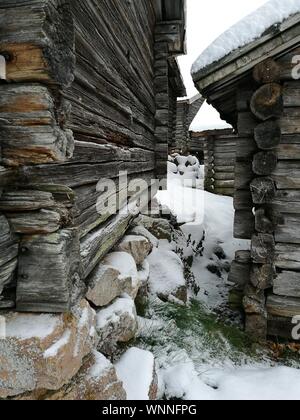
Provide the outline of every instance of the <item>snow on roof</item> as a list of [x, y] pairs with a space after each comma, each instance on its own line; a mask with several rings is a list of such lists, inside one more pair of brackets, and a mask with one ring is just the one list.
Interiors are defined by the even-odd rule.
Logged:
[[261, 37], [265, 31], [274, 25], [279, 24], [292, 15], [300, 12], [300, 0], [269, 0], [267, 3], [230, 28], [212, 43], [198, 58], [193, 65], [192, 70], [192, 76], [211, 64], [222, 59], [233, 51], [244, 46]]

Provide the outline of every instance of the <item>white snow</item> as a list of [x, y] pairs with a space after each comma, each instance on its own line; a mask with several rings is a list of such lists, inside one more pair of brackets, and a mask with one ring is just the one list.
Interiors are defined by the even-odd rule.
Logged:
[[130, 348], [121, 358], [119, 362], [115, 364], [118, 378], [122, 381], [127, 394], [127, 400], [132, 401], [149, 400], [149, 393], [151, 385], [153, 381], [154, 366], [154, 357], [151, 352], [135, 348]]
[[166, 370], [164, 374], [164, 379], [168, 394], [178, 398], [182, 398], [186, 400], [293, 400], [300, 400], [300, 371], [298, 370], [285, 367], [269, 368], [262, 366], [253, 368], [249, 367], [225, 369], [213, 369], [209, 370], [202, 375], [198, 375], [193, 366], [193, 362], [177, 365]]
[[62, 348], [68, 344], [71, 337], [71, 329], [70, 331], [69, 329], [65, 331], [60, 339], [48, 349], [44, 352], [44, 357], [45, 359], [49, 358], [56, 357], [59, 352]]
[[[161, 240], [159, 246], [150, 256], [150, 285], [158, 289], [173, 281], [177, 276], [181, 277], [182, 261], [174, 257], [174, 245], [183, 247], [184, 256], [194, 255], [193, 271], [201, 289], [201, 293], [197, 298], [199, 302], [199, 318], [195, 311], [189, 321], [182, 321], [183, 325], [177, 323], [174, 315], [178, 309], [165, 309], [166, 304], [154, 297], [150, 298], [150, 309], [146, 319], [139, 318], [139, 336], [153, 344], [143, 346], [153, 353], [157, 361], [161, 398], [189, 400], [300, 400], [300, 370], [282, 366], [271, 358], [264, 348], [249, 351], [246, 342], [239, 348], [227, 339], [221, 327], [207, 325], [202, 321], [216, 308], [225, 302], [226, 277], [219, 278], [214, 274], [207, 272], [207, 264], [218, 263], [218, 257], [214, 254], [216, 246], [221, 246], [226, 254], [226, 263], [232, 261], [236, 249], [247, 249], [249, 242], [233, 240], [233, 218], [234, 214], [232, 198], [218, 196], [196, 189], [184, 188], [180, 182], [171, 176], [168, 185], [168, 190], [159, 193], [159, 200], [162, 204], [173, 205], [171, 209], [176, 214], [178, 207], [171, 199], [175, 195], [177, 201], [184, 201], [180, 207], [179, 219], [184, 223], [181, 229], [186, 239], [176, 244]], [[129, 391], [135, 400], [137, 388], [134, 375], [127, 374], [129, 378]], [[195, 245], [202, 239], [204, 230], [206, 234], [203, 244], [203, 255], [195, 255]], [[130, 372], [130, 361], [125, 361], [124, 368]], [[291, 361], [291, 366], [299, 365]], [[196, 207], [195, 202], [203, 203]], [[186, 159], [180, 159], [181, 164]]]
[[124, 279], [125, 278], [132, 278], [132, 283], [133, 287], [137, 286], [138, 282], [138, 276], [137, 269], [135, 261], [131, 255], [125, 252], [111, 252], [104, 260], [105, 264], [110, 266], [116, 269], [121, 273], [120, 277]]
[[113, 323], [119, 323], [120, 319], [123, 314], [128, 314], [132, 319], [136, 319], [136, 313], [135, 304], [132, 298], [131, 299], [128, 295], [124, 295], [124, 296], [118, 299], [108, 307], [99, 311], [96, 318], [97, 322], [97, 329], [101, 329], [105, 328], [108, 324]]
[[254, 12], [249, 15], [245, 18], [229, 29], [212, 43], [199, 57], [193, 65], [192, 70], [192, 74], [195, 74], [202, 69], [215, 62], [221, 59], [233, 51], [246, 45], [258, 38], [262, 36], [267, 29], [276, 24], [279, 24], [292, 15], [300, 11], [300, 0], [271, 0]]
[[163, 296], [167, 296], [173, 292], [176, 292], [180, 287], [185, 285], [185, 281], [183, 268], [183, 264], [179, 256], [175, 253], [167, 246], [165, 250], [161, 245], [158, 249], [154, 249], [153, 251], [147, 259], [150, 265], [150, 272], [149, 287], [152, 294], [162, 294]]
[[110, 361], [107, 359], [100, 353], [95, 350], [92, 352], [95, 360], [95, 364], [90, 368], [88, 374], [87, 373], [88, 378], [94, 380], [98, 380], [105, 372], [113, 367]]
[[146, 260], [145, 260], [141, 268], [138, 272], [138, 274], [139, 280], [142, 285], [146, 284], [149, 278], [150, 274], [150, 266], [148, 261]]
[[54, 333], [55, 329], [59, 326], [61, 322], [57, 316], [53, 315], [44, 315], [16, 314], [15, 316], [7, 320], [6, 331], [6, 335], [11, 338], [13, 337], [17, 338], [21, 340], [25, 340], [33, 338], [43, 339], [49, 336]]
[[233, 127], [225, 121], [221, 119], [220, 115], [216, 109], [205, 101], [205, 102], [199, 111], [196, 117], [190, 127], [190, 131], [200, 132], [209, 130], [224, 129], [229, 129]]
[[157, 248], [159, 244], [159, 240], [152, 234], [143, 226], [135, 226], [131, 231], [131, 233], [136, 234], [134, 235], [142, 236], [149, 240], [149, 242], [154, 246], [152, 247]]

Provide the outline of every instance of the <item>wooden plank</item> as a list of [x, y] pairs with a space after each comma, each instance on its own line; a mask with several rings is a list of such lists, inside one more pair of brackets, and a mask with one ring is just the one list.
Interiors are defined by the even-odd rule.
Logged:
[[279, 273], [275, 279], [274, 278], [274, 283], [273, 288], [275, 296], [276, 295], [287, 297], [295, 297], [300, 298], [300, 273], [298, 272], [288, 271], [284, 271], [280, 273]]
[[277, 244], [276, 245], [276, 254], [275, 263], [276, 267], [277, 267], [284, 270], [300, 270], [300, 245], [298, 244], [289, 244], [279, 243]]
[[23, 81], [38, 81], [58, 83], [62, 85], [69, 85], [73, 80], [75, 59], [74, 48], [74, 30], [73, 21], [69, 4], [65, 1], [61, 2], [55, 0], [47, 3], [43, 0], [32, 0], [23, 3], [17, 2], [18, 7], [11, 1], [2, 2], [0, 10], [0, 27], [7, 29], [1, 32], [0, 41], [0, 51], [6, 51], [9, 56], [7, 64], [7, 80], [20, 82]]
[[17, 310], [24, 312], [69, 312], [73, 298], [81, 294], [77, 290], [84, 289], [84, 285], [80, 280], [82, 276], [79, 247], [79, 239], [74, 230], [62, 230], [51, 235], [23, 236], [21, 243], [21, 252], [19, 257], [17, 291]]
[[268, 314], [276, 317], [291, 318], [300, 314], [300, 299], [294, 298], [283, 297], [274, 295], [270, 295], [267, 300], [267, 308]]

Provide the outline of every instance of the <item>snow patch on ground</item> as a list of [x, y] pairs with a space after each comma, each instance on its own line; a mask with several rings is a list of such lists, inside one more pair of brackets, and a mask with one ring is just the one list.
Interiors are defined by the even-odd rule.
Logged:
[[[233, 236], [234, 211], [232, 198], [214, 195], [204, 191], [184, 187], [181, 181], [170, 174], [168, 184], [168, 190], [159, 192], [158, 197], [161, 204], [169, 207], [182, 225], [175, 242], [161, 241], [156, 254], [152, 254], [151, 271], [155, 272], [155, 283], [165, 282], [161, 276], [163, 270], [168, 270], [169, 264], [163, 253], [173, 252], [181, 248], [182, 258], [193, 257], [192, 270], [201, 289], [200, 294], [185, 307], [164, 303], [153, 296], [149, 298], [149, 305], [144, 318], [139, 318], [139, 346], [153, 352], [158, 368], [160, 390], [159, 394], [161, 398], [191, 400], [287, 400], [300, 399], [300, 364], [292, 360], [277, 362], [266, 348], [253, 345], [247, 336], [235, 326], [226, 325], [218, 318], [216, 310], [226, 304], [229, 287], [227, 283], [227, 271], [236, 251], [249, 248], [249, 241], [235, 240]], [[214, 266], [220, 269], [218, 274], [209, 271], [207, 266]], [[170, 276], [174, 278], [174, 271], [170, 270]]]
[[130, 348], [121, 358], [119, 362], [115, 365], [118, 377], [122, 382], [127, 394], [127, 399], [130, 401], [149, 400], [149, 391], [153, 381], [154, 367], [154, 357], [151, 352], [135, 348]]
[[271, 0], [257, 10], [246, 17], [228, 30], [211, 44], [199, 57], [193, 65], [192, 70], [193, 75], [209, 65], [221, 59], [233, 51], [250, 43], [256, 39], [262, 36], [265, 31], [275, 24], [279, 24], [293, 14], [300, 12], [300, 0]]

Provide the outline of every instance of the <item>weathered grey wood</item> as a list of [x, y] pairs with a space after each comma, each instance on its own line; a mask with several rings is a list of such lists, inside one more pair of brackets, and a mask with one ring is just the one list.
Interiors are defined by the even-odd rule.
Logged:
[[271, 202], [273, 208], [282, 213], [299, 214], [300, 212], [300, 191], [298, 190], [277, 190], [273, 200]]
[[276, 218], [274, 213], [271, 209], [265, 208], [261, 208], [256, 210], [255, 215], [255, 228], [257, 232], [264, 233], [270, 233], [268, 234], [274, 233], [279, 223], [279, 218]]
[[255, 66], [253, 72], [253, 76], [255, 81], [261, 84], [265, 84], [269, 83], [278, 82], [280, 81], [281, 73], [281, 68], [279, 64], [275, 61], [273, 59], [269, 58]]
[[267, 300], [267, 308], [269, 315], [287, 318], [292, 318], [295, 316], [299, 315], [300, 311], [300, 299], [283, 297], [274, 295], [270, 295]]
[[275, 254], [275, 241], [273, 235], [267, 234], [263, 234], [260, 233], [253, 235], [251, 245], [251, 254], [253, 261], [257, 264], [266, 264], [273, 263], [274, 258]]
[[269, 83], [264, 85], [257, 90], [252, 97], [250, 106], [253, 114], [259, 119], [265, 121], [271, 118], [277, 118], [282, 115], [284, 106], [283, 105], [282, 89], [281, 85], [274, 83]]
[[[56, 232], [63, 224], [63, 214], [53, 210], [40, 209], [42, 210], [28, 212], [24, 213], [11, 213], [7, 214], [8, 219], [11, 225], [14, 232], [27, 235], [47, 234]], [[67, 219], [67, 213], [66, 216]]]
[[277, 243], [276, 246], [276, 254], [275, 263], [276, 267], [277, 267], [284, 270], [300, 270], [300, 245], [298, 244], [291, 244]]
[[280, 144], [282, 136], [281, 135], [281, 129], [280, 125], [278, 121], [267, 121], [260, 124], [255, 128], [254, 133], [255, 140], [259, 148], [263, 150], [271, 150], [276, 148]]
[[273, 290], [275, 295], [283, 296], [294, 297], [300, 298], [300, 273], [298, 272], [288, 271], [284, 271], [280, 273], [279, 273], [275, 279], [274, 280], [274, 285]]
[[64, 312], [69, 311], [72, 303], [76, 300], [78, 291], [85, 286], [81, 281], [82, 272], [81, 270], [80, 249], [78, 236], [74, 230], [62, 230], [51, 235], [23, 236], [20, 246], [21, 250], [19, 257], [17, 291], [17, 310], [24, 312]]
[[295, 244], [300, 244], [300, 232], [299, 230], [300, 216], [296, 214], [283, 214], [284, 223], [276, 228], [275, 234], [275, 238], [276, 242], [288, 243]]
[[235, 284], [239, 289], [243, 290], [246, 285], [250, 280], [250, 275], [251, 267], [250, 263], [246, 264], [235, 261], [232, 262], [230, 272], [229, 274], [228, 281]]
[[84, 279], [88, 276], [98, 263], [112, 248], [115, 244], [124, 234], [128, 228], [130, 222], [134, 217], [132, 213], [126, 211], [122, 213], [122, 210], [120, 213], [109, 220], [101, 227], [83, 238], [81, 242], [81, 256], [84, 273]]
[[253, 179], [250, 185], [250, 188], [252, 196], [253, 203], [258, 204], [263, 204], [271, 202], [274, 198], [276, 194], [276, 187], [274, 182], [272, 178], [266, 177], [260, 177], [262, 178], [257, 178]]
[[0, 211], [5, 212], [14, 212], [31, 211], [38, 210], [44, 208], [51, 208], [55, 207], [55, 201], [53, 195], [50, 193], [42, 191], [26, 190], [20, 191], [12, 191], [4, 192], [0, 198]]
[[292, 323], [292, 318], [287, 318], [275, 316], [268, 314], [268, 336], [277, 340], [283, 338], [289, 340], [290, 342], [294, 342], [298, 341], [296, 340], [292, 337], [292, 332], [295, 326], [296, 325]]
[[251, 282], [254, 287], [259, 290], [264, 290], [272, 288], [273, 284], [274, 278], [276, 275], [276, 271], [273, 265], [271, 264], [258, 265], [254, 264], [252, 267], [251, 274]]
[[276, 153], [272, 151], [268, 151], [266, 152], [260, 152], [256, 154], [253, 158], [253, 172], [257, 175], [263, 176], [267, 176], [272, 174], [276, 168], [278, 159]]
[[7, 52], [10, 58], [7, 63], [7, 80], [12, 81], [37, 81], [52, 82], [67, 85], [73, 81], [75, 59], [74, 48], [74, 27], [69, 2], [54, 0], [49, 1], [41, 0], [30, 0], [22, 3], [15, 1], [6, 1], [1, 3], [0, 12], [0, 26], [7, 29], [1, 32], [0, 41], [1, 50]]
[[253, 173], [252, 163], [250, 162], [236, 162], [235, 177], [235, 188], [245, 190], [249, 188], [251, 182], [255, 176], [254, 171]]
[[238, 210], [235, 212], [234, 227], [234, 237], [240, 239], [251, 239], [251, 238], [255, 231], [255, 217], [252, 211], [250, 210]]
[[279, 161], [277, 166], [273, 173], [272, 177], [273, 177], [276, 183], [278, 189], [282, 190], [286, 189], [289, 190], [300, 189], [300, 169], [297, 161], [289, 162]]
[[253, 208], [254, 206], [251, 193], [249, 190], [235, 190], [234, 197], [234, 206], [235, 210], [248, 210]]
[[235, 261], [239, 263], [250, 264], [251, 262], [251, 254], [250, 250], [239, 250], [241, 251], [237, 251], [235, 255]]

